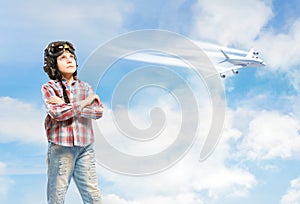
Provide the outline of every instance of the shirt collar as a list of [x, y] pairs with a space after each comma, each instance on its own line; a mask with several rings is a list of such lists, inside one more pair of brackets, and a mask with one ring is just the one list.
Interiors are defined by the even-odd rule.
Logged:
[[[75, 80], [71, 83], [73, 84], [69, 84], [69, 82], [63, 77], [62, 76], [62, 81], [65, 86], [74, 85], [76, 84], [78, 80], [77, 77], [73, 79]], [[59, 82], [58, 78], [56, 81]]]

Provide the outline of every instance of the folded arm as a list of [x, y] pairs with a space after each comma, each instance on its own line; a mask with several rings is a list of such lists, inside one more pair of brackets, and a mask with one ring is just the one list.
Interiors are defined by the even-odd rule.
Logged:
[[53, 118], [58, 121], [62, 121], [67, 120], [75, 116], [89, 118], [93, 119], [97, 119], [102, 117], [103, 109], [103, 107], [99, 97], [91, 91], [88, 92], [88, 97], [87, 97], [83, 100], [82, 100], [68, 104], [66, 104], [64, 100], [56, 95], [53, 89], [46, 85], [42, 87], [43, 98], [46, 104], [48, 111], [49, 115]]

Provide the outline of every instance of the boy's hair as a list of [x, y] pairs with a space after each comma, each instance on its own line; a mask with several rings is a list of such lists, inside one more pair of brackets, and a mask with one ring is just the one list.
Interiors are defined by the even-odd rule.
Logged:
[[[63, 93], [64, 99], [66, 103], [70, 103], [70, 101], [68, 97], [66, 92], [66, 88], [62, 82], [62, 75], [59, 70], [57, 64], [57, 57], [64, 53], [67, 50], [74, 55], [76, 63], [76, 67], [77, 65], [77, 59], [75, 53], [75, 48], [72, 43], [71, 43], [67, 41], [54, 41], [56, 42], [52, 42], [45, 48], [44, 53], [44, 64], [43, 68], [44, 70], [48, 75], [50, 79], [55, 80], [59, 80], [60, 83], [63, 89]], [[77, 78], [77, 70], [73, 73], [73, 77]]]

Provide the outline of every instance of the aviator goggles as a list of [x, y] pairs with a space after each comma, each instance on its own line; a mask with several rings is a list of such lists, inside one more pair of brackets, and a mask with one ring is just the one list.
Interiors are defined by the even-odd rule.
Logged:
[[48, 54], [53, 57], [57, 57], [62, 54], [65, 53], [63, 52], [67, 50], [70, 51], [73, 55], [75, 51], [75, 48], [73, 44], [67, 41], [56, 41], [58, 42], [54, 42], [49, 45], [47, 49], [48, 50]]

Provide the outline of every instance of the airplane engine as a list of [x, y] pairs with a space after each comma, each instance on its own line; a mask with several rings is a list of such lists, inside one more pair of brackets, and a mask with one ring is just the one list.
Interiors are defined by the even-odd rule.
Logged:
[[221, 78], [225, 78], [227, 76], [223, 73], [221, 73], [220, 76]]
[[238, 74], [240, 72], [237, 70], [232, 70], [232, 71], [234, 74]]

